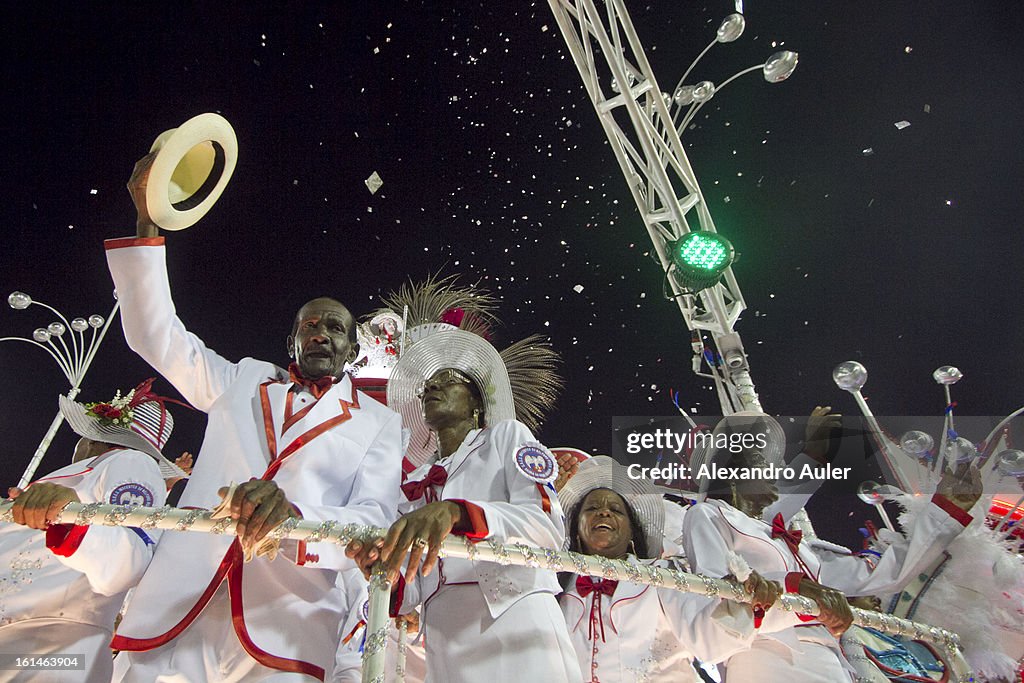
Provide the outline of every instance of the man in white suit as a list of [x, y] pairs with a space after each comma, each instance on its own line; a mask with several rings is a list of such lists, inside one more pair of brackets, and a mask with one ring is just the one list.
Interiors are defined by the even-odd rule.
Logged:
[[401, 470], [400, 416], [355, 389], [343, 368], [356, 357], [355, 322], [346, 307], [334, 299], [318, 298], [301, 307], [286, 341], [294, 361], [288, 370], [249, 357], [234, 364], [212, 351], [179, 321], [169, 292], [163, 240], [147, 211], [146, 184], [152, 159], [148, 156], [138, 163], [129, 185], [138, 212], [137, 237], [106, 241], [108, 262], [119, 296], [125, 335], [130, 347], [166, 377], [195, 407], [209, 414], [206, 437], [179, 507], [213, 508], [219, 505], [231, 482], [241, 482], [226, 503], [238, 524], [238, 537], [175, 533], [166, 534], [132, 600], [111, 646], [130, 659], [120, 680], [168, 683], [210, 681], [321, 681], [332, 668], [343, 604], [335, 585], [337, 571], [352, 565], [334, 544], [282, 542], [281, 550], [252, 558], [273, 528], [290, 518], [387, 526], [394, 520]]

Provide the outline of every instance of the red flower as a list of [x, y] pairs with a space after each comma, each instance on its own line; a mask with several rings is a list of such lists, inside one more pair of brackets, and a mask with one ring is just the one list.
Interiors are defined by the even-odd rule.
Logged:
[[92, 412], [99, 417], [113, 420], [119, 418], [122, 414], [121, 410], [112, 406], [112, 405], [105, 403], [97, 404], [92, 407]]

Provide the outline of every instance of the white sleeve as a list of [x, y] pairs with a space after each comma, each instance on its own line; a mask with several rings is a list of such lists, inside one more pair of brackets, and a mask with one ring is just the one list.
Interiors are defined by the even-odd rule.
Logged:
[[[58, 560], [65, 565], [85, 574], [93, 590], [102, 595], [114, 595], [124, 592], [138, 583], [149, 564], [156, 543], [159, 539], [159, 531], [124, 527], [111, 527], [95, 525], [86, 527], [80, 543], [68, 556], [57, 555]], [[134, 450], [125, 450], [106, 458], [96, 469], [101, 469], [94, 490], [80, 493], [83, 500], [88, 497], [98, 502], [117, 504], [132, 504], [158, 507], [163, 505], [166, 497], [166, 487], [157, 464], [150, 456]]]
[[526, 426], [516, 421], [508, 420], [499, 423], [492, 428], [491, 443], [501, 461], [506, 486], [509, 496], [508, 502], [473, 500], [464, 501], [479, 508], [484, 516], [486, 530], [474, 528], [474, 540], [493, 539], [505, 544], [520, 543], [545, 548], [561, 548], [565, 537], [565, 519], [556, 493], [550, 485], [539, 484], [521, 473], [515, 463], [517, 449], [528, 442], [535, 442], [534, 436]]
[[865, 595], [883, 595], [897, 592], [910, 580], [937, 560], [949, 544], [963, 529], [970, 516], [952, 507], [950, 503], [936, 496], [915, 518], [911, 528], [889, 546], [873, 568], [862, 558], [830, 552], [825, 550], [814, 550], [821, 563], [819, 582], [852, 596]]
[[[338, 502], [334, 504], [304, 502], [301, 498], [291, 501], [300, 512], [305, 520], [321, 522], [329, 520], [338, 520], [340, 525], [355, 524], [387, 528], [397, 519], [401, 477], [401, 417], [396, 413], [386, 420], [368, 449], [349, 488], [331, 487], [326, 495], [337, 494]], [[329, 542], [309, 544], [307, 550], [319, 556], [319, 561], [309, 566], [316, 568], [348, 569], [354, 566], [353, 561], [345, 556], [345, 547]]]
[[687, 593], [666, 588], [658, 588], [658, 594], [662, 609], [669, 621], [676, 636], [698, 660], [708, 663], [717, 663], [749, 648], [756, 634], [752, 612], [749, 606], [699, 594]]
[[[693, 572], [706, 575], [712, 578], [722, 578], [730, 574], [729, 560], [734, 551], [724, 529], [726, 525], [719, 510], [710, 504], [700, 503], [689, 508], [684, 518], [684, 537], [687, 557]], [[762, 633], [775, 633], [799, 624], [801, 620], [792, 612], [788, 612], [777, 606], [766, 610], [764, 618], [757, 630]], [[768, 571], [763, 568], [751, 567], [766, 579], [776, 581], [785, 588], [786, 570]]]
[[238, 366], [209, 349], [198, 337], [187, 331], [176, 313], [169, 286], [163, 238], [106, 240], [108, 264], [120, 303], [122, 324], [128, 345], [165, 378], [195, 407], [206, 412], [237, 376]]

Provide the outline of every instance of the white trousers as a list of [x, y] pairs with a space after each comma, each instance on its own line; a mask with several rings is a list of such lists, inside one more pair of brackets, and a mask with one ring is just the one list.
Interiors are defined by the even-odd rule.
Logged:
[[426, 604], [421, 621], [425, 628], [427, 683], [579, 683], [582, 679], [576, 654], [569, 639], [564, 618], [553, 595], [542, 593], [528, 595], [516, 602], [495, 620], [491, 618], [485, 599], [478, 584], [446, 586]]
[[308, 683], [318, 680], [300, 673], [283, 672], [261, 665], [244, 650], [232, 626], [229, 596], [223, 584], [209, 603], [192, 624], [180, 635], [169, 643], [153, 650], [137, 652], [122, 651], [115, 659], [114, 683]]

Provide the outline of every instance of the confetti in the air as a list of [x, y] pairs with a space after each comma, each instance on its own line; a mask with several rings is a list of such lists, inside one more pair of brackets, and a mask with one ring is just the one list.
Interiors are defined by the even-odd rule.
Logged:
[[578, 284], [573, 287], [573, 289], [576, 293], [580, 293], [584, 290], [584, 286], [580, 284]]
[[384, 184], [378, 173], [375, 170], [364, 182], [371, 194], [375, 194], [379, 188]]
[[910, 126], [910, 122], [905, 120], [901, 120], [894, 124], [897, 129], [902, 130]]

